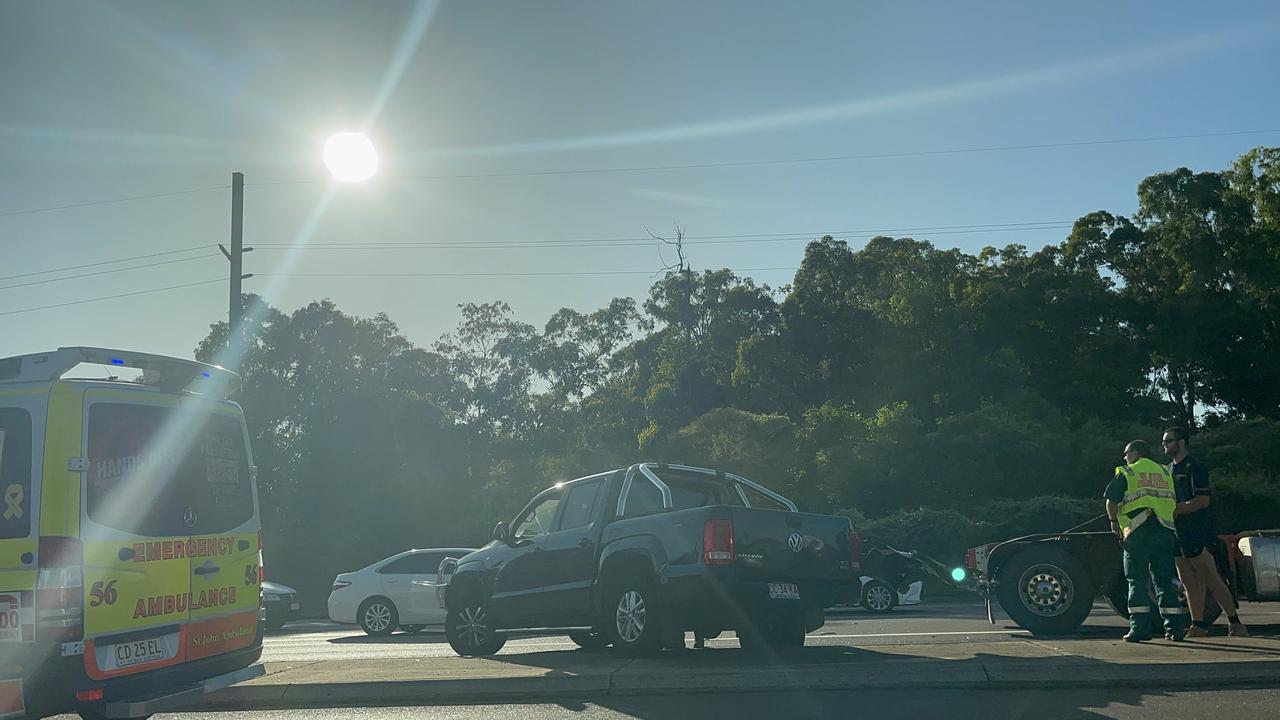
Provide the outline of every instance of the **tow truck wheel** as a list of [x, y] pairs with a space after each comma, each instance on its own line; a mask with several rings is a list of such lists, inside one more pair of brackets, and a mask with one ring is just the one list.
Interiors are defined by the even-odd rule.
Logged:
[[1015, 623], [1037, 635], [1069, 634], [1081, 625], [1090, 612], [1094, 594], [1093, 586], [1083, 565], [1060, 548], [1031, 546], [1021, 551], [1000, 570], [997, 595], [1000, 605]]
[[862, 607], [874, 613], [889, 613], [896, 607], [898, 599], [896, 590], [886, 581], [878, 579], [873, 579], [864, 586], [861, 603]]

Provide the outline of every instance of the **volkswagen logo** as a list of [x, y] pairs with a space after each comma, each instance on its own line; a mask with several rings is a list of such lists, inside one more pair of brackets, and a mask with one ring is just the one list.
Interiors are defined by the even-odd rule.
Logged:
[[184, 512], [183, 517], [184, 524], [189, 528], [194, 527], [196, 520], [196, 513], [192, 507], [187, 507]]
[[798, 553], [803, 549], [803, 536], [799, 533], [792, 533], [788, 539], [788, 545], [793, 552]]

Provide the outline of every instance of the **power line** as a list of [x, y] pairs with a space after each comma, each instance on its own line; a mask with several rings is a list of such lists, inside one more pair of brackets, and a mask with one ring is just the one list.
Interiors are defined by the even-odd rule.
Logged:
[[[437, 180], [504, 178], [667, 171], [833, 162], [1001, 152], [1125, 144], [1277, 133], [1279, 129], [1215, 132], [1078, 141], [928, 150], [777, 159], [603, 168], [587, 168], [481, 173], [405, 176], [405, 180]], [[249, 185], [302, 185], [323, 183], [329, 180], [311, 180], [256, 182]]]
[[[821, 237], [826, 235], [841, 236], [868, 234], [873, 235], [904, 232], [933, 231], [960, 229], [1023, 228], [1032, 230], [1071, 226], [1074, 221], [1064, 220], [1059, 221], [1006, 222], [994, 223], [845, 230], [831, 231], [706, 235], [685, 235], [684, 240], [739, 239], [796, 237], [803, 239]], [[358, 247], [391, 246], [417, 246], [437, 244], [429, 241], [387, 242], [356, 243], [358, 242], [310, 243], [303, 247], [311, 248], [337, 246]], [[650, 244], [654, 242], [654, 237], [630, 237], [602, 238], [583, 238], [536, 242], [578, 243], [582, 242], [619, 243], [643, 241]], [[512, 244], [524, 244], [517, 241], [479, 241], [475, 243], [440, 241], [440, 244], [472, 245], [493, 243]], [[290, 248], [296, 246], [285, 243], [259, 243], [258, 247], [271, 247]]]
[[168, 192], [134, 196], [54, 206], [6, 212], [0, 213], [0, 217], [8, 217], [103, 205], [122, 203], [150, 199], [168, 197], [205, 192], [216, 190], [228, 189], [230, 185], [222, 185], [199, 188], [195, 188]]
[[[557, 271], [535, 272], [427, 272], [361, 273], [338, 272], [332, 273], [258, 273], [254, 276], [281, 277], [370, 278], [401, 277], [543, 277], [644, 275], [653, 276], [661, 273], [650, 270], [610, 270], [608, 271]], [[737, 272], [792, 271], [799, 270], [797, 266], [782, 267], [740, 268], [729, 270]]]
[[220, 257], [216, 252], [192, 257], [182, 258], [122, 268], [117, 268], [49, 279], [33, 281], [5, 286], [0, 286], [0, 291], [52, 283], [69, 280], [78, 279], [134, 270], [143, 269], [210, 258]]
[[167, 291], [226, 282], [225, 277], [211, 280], [170, 286], [94, 298], [10, 311], [0, 312], [0, 317], [71, 306], [141, 295], [163, 292]]
[[[437, 180], [503, 178], [669, 171], [833, 162], [1004, 152], [1142, 143], [1280, 133], [1278, 129], [1230, 131], [1045, 143], [857, 154], [816, 157], [794, 158], [602, 168], [579, 168], [483, 173], [470, 173], [404, 176], [402, 180]], [[0, 213], [0, 218], [119, 203], [228, 189], [230, 184], [168, 192], [13, 211]], [[247, 186], [280, 186], [325, 184], [332, 181], [327, 178], [246, 183]]]
[[0, 281], [4, 281], [74, 270], [132, 261], [179, 254], [208, 248], [213, 246], [204, 245], [169, 251], [153, 253], [125, 258], [97, 262], [33, 272], [25, 273], [4, 277], [0, 277]]
[[[450, 242], [362, 243], [334, 243], [298, 246], [285, 244], [256, 244], [258, 249], [278, 251], [288, 250], [319, 251], [323, 250], [364, 251], [445, 249], [514, 249], [652, 247], [655, 242], [651, 239], [616, 238], [604, 240], [554, 240], [529, 242], [507, 241]], [[886, 230], [882, 231], [846, 232], [833, 232], [787, 236], [753, 236], [708, 240], [686, 240], [687, 245], [711, 245], [811, 241], [826, 234], [838, 239], [867, 239], [899, 231]], [[934, 231], [923, 228], [915, 229], [933, 235], [972, 234], [1066, 229], [1072, 227], [1072, 222], [1052, 225], [1005, 227], [990, 227], [979, 229]]]

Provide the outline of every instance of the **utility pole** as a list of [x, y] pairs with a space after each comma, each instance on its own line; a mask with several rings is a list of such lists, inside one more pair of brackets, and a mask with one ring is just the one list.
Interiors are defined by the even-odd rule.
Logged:
[[241, 340], [243, 318], [242, 287], [242, 280], [250, 278], [252, 274], [243, 274], [243, 253], [253, 251], [252, 247], [243, 247], [243, 210], [244, 176], [242, 172], [232, 172], [231, 237], [229, 250], [220, 243], [219, 248], [229, 261], [230, 265], [229, 279], [228, 346], [238, 347]]

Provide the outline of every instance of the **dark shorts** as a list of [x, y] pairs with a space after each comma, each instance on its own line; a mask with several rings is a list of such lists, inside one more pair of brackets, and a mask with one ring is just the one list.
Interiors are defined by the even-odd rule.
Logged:
[[1186, 537], [1179, 535], [1175, 545], [1175, 556], [1183, 558], [1193, 558], [1198, 556], [1207, 548], [1211, 545], [1211, 541], [1198, 536]]

